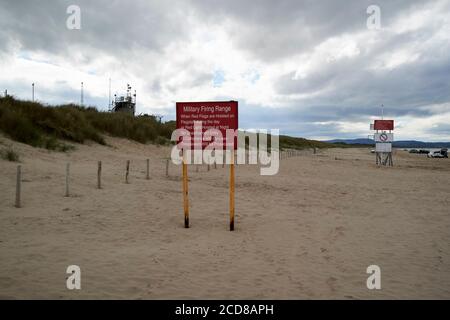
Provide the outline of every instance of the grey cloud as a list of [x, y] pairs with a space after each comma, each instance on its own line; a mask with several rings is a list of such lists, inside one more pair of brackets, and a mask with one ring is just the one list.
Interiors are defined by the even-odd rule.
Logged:
[[219, 0], [194, 0], [193, 2], [201, 13], [208, 18], [209, 23], [213, 25], [222, 19], [231, 19], [233, 27], [232, 32], [233, 39], [238, 43], [240, 48], [246, 50], [251, 53], [253, 58], [268, 62], [302, 52], [332, 36], [366, 29], [367, 14], [366, 10], [369, 5], [375, 4], [380, 7], [382, 15], [382, 23], [388, 24], [393, 19], [400, 14], [407, 14], [408, 9], [421, 4], [421, 1], [389, 1], [385, 0], [376, 2], [365, 0], [336, 1], [332, 0], [324, 1], [306, 0], [308, 1], [288, 0], [273, 1], [269, 0], [250, 1], [234, 0], [225, 1]]
[[[0, 21], [0, 39], [8, 39], [3, 43], [4, 47], [14, 41], [18, 41], [25, 50], [40, 50], [55, 53], [62, 53], [70, 56], [70, 50], [77, 48], [88, 57], [99, 52], [103, 54], [115, 56], [119, 55], [123, 58], [130, 57], [136, 48], [143, 48], [159, 52], [174, 40], [186, 35], [190, 31], [187, 19], [182, 19], [187, 12], [181, 1], [143, 1], [139, 0], [131, 2], [102, 0], [92, 1], [83, 0], [75, 2], [81, 9], [81, 30], [70, 30], [66, 28], [66, 21], [69, 16], [66, 12], [68, 6], [75, 3], [70, 0], [55, 1], [46, 0], [42, 1], [4, 1], [1, 6]], [[96, 51], [91, 53], [89, 49]]]
[[450, 135], [450, 123], [437, 123], [432, 127], [427, 130], [429, 133], [436, 134], [441, 134]]
[[[161, 66], [173, 55], [181, 56], [174, 69], [190, 74], [182, 88], [195, 88], [212, 80], [212, 72], [194, 64], [195, 58], [183, 56], [183, 52], [169, 52], [166, 48], [175, 43], [188, 43], [194, 23], [207, 28], [214, 25], [225, 29], [235, 48], [248, 53], [249, 60], [256, 60], [265, 65], [277, 63], [281, 59], [288, 59], [301, 53], [310, 52], [317, 45], [330, 38], [366, 30], [366, 8], [373, 3], [381, 7], [382, 25], [387, 25], [398, 17], [406, 17], [414, 10], [420, 10], [430, 2], [402, 0], [396, 1], [374, 1], [369, 0], [333, 1], [264, 0], [256, 1], [228, 0], [151, 1], [137, 0], [132, 1], [82, 0], [76, 2], [82, 9], [82, 31], [71, 31], [66, 28], [66, 7], [74, 3], [70, 0], [44, 1], [2, 1], [0, 8], [0, 59], [7, 58], [12, 46], [18, 43], [24, 51], [39, 51], [56, 55], [68, 60], [79, 59], [81, 64], [105, 57], [112, 57], [132, 74], [145, 82], [142, 88], [163, 100], [165, 95], [177, 93], [181, 88], [166, 84], [164, 77], [171, 77], [162, 71], [152, 78], [146, 77], [150, 65]], [[387, 36], [370, 50], [362, 46], [359, 56], [341, 59], [335, 63], [323, 64], [304, 79], [293, 80], [294, 70], [289, 71], [274, 84], [277, 94], [283, 97], [283, 101], [291, 101], [283, 108], [274, 109], [249, 105], [241, 99], [240, 120], [243, 127], [282, 128], [289, 134], [310, 136], [336, 133], [337, 128], [333, 121], [364, 121], [375, 114], [380, 104], [384, 103], [389, 116], [429, 117], [434, 112], [424, 106], [450, 102], [450, 39], [435, 39], [432, 44], [427, 43], [442, 26], [431, 24], [420, 29], [393, 36]], [[372, 70], [367, 67], [380, 56], [409, 46], [422, 54], [417, 61], [389, 70]], [[40, 97], [52, 102], [77, 101], [79, 93], [61, 83], [57, 90]], [[29, 96], [29, 84], [8, 82], [0, 85], [14, 90], [25, 97]], [[86, 101], [103, 108], [108, 101], [90, 96], [86, 91]], [[163, 106], [155, 106], [169, 118], [173, 118], [172, 101]], [[448, 134], [445, 126], [439, 124], [431, 130], [436, 133]], [[300, 94], [310, 94], [319, 91], [319, 95], [301, 99], [294, 98]], [[216, 97], [227, 100], [241, 97]], [[421, 50], [421, 44], [428, 46], [426, 51]], [[445, 7], [450, 13], [450, 0]], [[317, 122], [329, 122], [325, 126]]]

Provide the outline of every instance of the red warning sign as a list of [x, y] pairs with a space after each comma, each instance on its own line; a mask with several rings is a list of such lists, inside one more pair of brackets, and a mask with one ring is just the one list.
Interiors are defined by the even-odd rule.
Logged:
[[394, 130], [394, 120], [375, 120], [374, 123], [374, 130]]
[[[192, 149], [197, 148], [194, 146], [199, 146], [203, 149], [207, 146], [212, 143], [212, 141], [204, 138], [208, 135], [203, 134], [210, 129], [216, 129], [220, 131], [222, 135], [222, 141], [217, 141], [214, 136], [214, 143], [219, 143], [224, 149], [231, 148], [237, 149], [237, 137], [233, 136], [232, 140], [227, 142], [227, 130], [238, 130], [238, 101], [218, 101], [216, 102], [176, 102], [176, 125], [177, 129], [185, 129], [190, 132], [192, 141]], [[194, 136], [194, 121], [198, 123], [201, 122], [201, 137]], [[195, 140], [201, 139], [201, 141], [197, 141]]]

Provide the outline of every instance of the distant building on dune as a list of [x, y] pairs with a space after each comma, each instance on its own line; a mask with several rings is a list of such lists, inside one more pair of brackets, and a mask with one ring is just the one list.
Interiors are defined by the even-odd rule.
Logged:
[[114, 99], [112, 103], [112, 107], [111, 111], [114, 112], [121, 112], [128, 113], [134, 116], [135, 115], [136, 107], [136, 92], [135, 90], [133, 95], [131, 92], [131, 87], [128, 83], [127, 86], [127, 91], [125, 96], [120, 96], [114, 95]]

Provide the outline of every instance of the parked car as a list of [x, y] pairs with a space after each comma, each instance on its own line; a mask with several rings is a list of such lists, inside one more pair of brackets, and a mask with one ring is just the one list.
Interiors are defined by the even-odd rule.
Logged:
[[446, 149], [442, 149], [438, 151], [433, 151], [428, 153], [427, 157], [430, 158], [448, 158], [448, 150]]

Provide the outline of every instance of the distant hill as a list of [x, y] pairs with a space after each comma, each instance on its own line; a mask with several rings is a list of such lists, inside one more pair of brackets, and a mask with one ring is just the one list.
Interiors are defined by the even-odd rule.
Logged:
[[[395, 141], [393, 144], [394, 147], [399, 148], [450, 148], [450, 142], [427, 142], [412, 140], [406, 140], [404, 141]], [[374, 145], [374, 140], [365, 138], [358, 138], [356, 139], [336, 139], [325, 141], [326, 142], [336, 144], [361, 145]]]
[[336, 139], [325, 141], [326, 142], [336, 144], [340, 144], [359, 145], [372, 145], [374, 144], [374, 140], [372, 139], [363, 138], [360, 138], [356, 139]]

